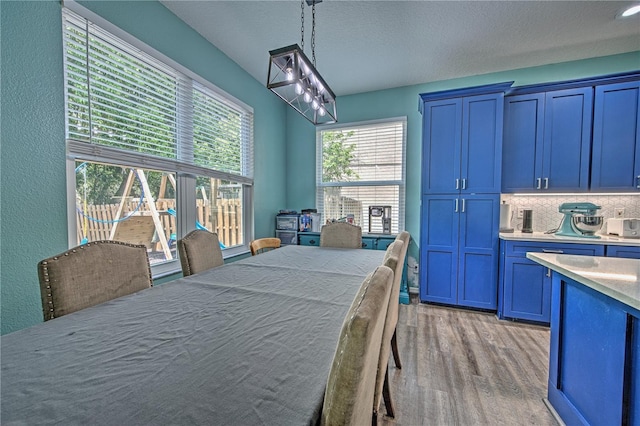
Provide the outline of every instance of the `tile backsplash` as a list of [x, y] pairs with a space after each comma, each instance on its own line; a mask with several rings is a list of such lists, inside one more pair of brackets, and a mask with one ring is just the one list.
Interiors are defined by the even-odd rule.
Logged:
[[[624, 208], [624, 218], [640, 218], [640, 194], [568, 194], [546, 195], [524, 194], [501, 194], [501, 202], [511, 205], [512, 215], [511, 226], [516, 230], [521, 229], [522, 219], [517, 218], [518, 209], [533, 209], [533, 232], [544, 232], [558, 227], [564, 215], [558, 212], [559, 205], [565, 202], [590, 202], [602, 207], [597, 214], [604, 216], [605, 220], [614, 216], [615, 209]], [[606, 227], [601, 230], [606, 233]]]

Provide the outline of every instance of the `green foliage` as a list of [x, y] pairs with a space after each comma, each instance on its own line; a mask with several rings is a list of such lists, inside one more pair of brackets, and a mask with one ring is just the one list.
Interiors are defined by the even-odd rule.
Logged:
[[354, 135], [353, 131], [346, 132], [340, 131], [327, 131], [322, 133], [323, 141], [322, 139], [323, 147], [322, 151], [323, 159], [323, 182], [329, 182], [357, 180], [359, 177], [357, 173], [350, 168], [355, 160], [355, 151], [357, 147], [355, 143], [347, 144], [348, 139]]

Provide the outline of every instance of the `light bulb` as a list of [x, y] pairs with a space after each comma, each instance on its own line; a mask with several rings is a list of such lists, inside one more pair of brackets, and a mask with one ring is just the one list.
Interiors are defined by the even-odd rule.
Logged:
[[295, 85], [295, 93], [298, 95], [302, 95], [300, 94], [304, 93], [304, 88], [302, 84], [303, 83], [297, 82]]
[[294, 77], [293, 73], [293, 69], [289, 67], [288, 66], [285, 71], [287, 81], [293, 81]]
[[319, 102], [318, 102], [317, 98], [314, 98], [311, 104], [313, 110], [318, 110], [320, 106]]
[[311, 91], [310, 89], [307, 89], [304, 94], [303, 100], [307, 103], [311, 102], [312, 98]]
[[318, 114], [321, 116], [325, 116], [326, 112], [325, 108], [322, 105], [318, 110]]

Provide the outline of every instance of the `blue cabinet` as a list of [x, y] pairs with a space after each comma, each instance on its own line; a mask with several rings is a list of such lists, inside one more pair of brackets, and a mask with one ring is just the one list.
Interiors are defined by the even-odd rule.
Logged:
[[[501, 152], [504, 100], [503, 93], [487, 94], [436, 100], [424, 102], [422, 109], [423, 117], [423, 141], [422, 194], [467, 193], [500, 193]], [[422, 99], [428, 99], [428, 95], [424, 95]]]
[[585, 87], [507, 97], [505, 101], [505, 125], [502, 162], [502, 192], [543, 192], [587, 191], [589, 187], [589, 179], [593, 93], [593, 87]]
[[640, 190], [640, 81], [596, 86], [595, 91], [591, 183], [591, 189], [601, 191], [619, 191]]
[[498, 317], [502, 319], [512, 319], [532, 321], [546, 324], [550, 323], [551, 297], [551, 275], [550, 270], [526, 258], [526, 252], [539, 252], [593, 256], [603, 256], [605, 251], [604, 246], [599, 244], [573, 244], [545, 243], [525, 241], [502, 241], [500, 253], [501, 264], [498, 309]]
[[305, 246], [319, 246], [320, 244], [320, 237], [319, 233], [315, 233], [301, 232], [303, 233], [299, 233], [299, 244]]
[[497, 308], [497, 287], [499, 195], [495, 194], [433, 195], [423, 196], [421, 222], [422, 226], [420, 264], [420, 295], [421, 301], [493, 310]]
[[640, 357], [640, 332], [638, 328], [640, 312], [554, 271], [552, 285], [552, 310], [549, 363], [548, 399], [562, 419], [567, 424], [616, 425], [637, 424], [640, 419], [640, 375], [638, 369]]
[[611, 257], [618, 257], [625, 258], [640, 259], [640, 246], [627, 246], [611, 245], [607, 245], [606, 248], [606, 256]]

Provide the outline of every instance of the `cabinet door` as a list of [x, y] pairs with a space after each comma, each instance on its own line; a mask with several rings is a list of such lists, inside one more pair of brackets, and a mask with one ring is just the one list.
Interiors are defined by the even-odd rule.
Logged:
[[460, 188], [462, 193], [500, 193], [501, 184], [502, 146], [504, 97], [502, 93], [467, 97], [463, 98], [462, 123], [462, 131]]
[[311, 234], [311, 235], [303, 233], [299, 233], [299, 244], [305, 246], [319, 246], [320, 239], [319, 234]]
[[595, 92], [591, 185], [591, 190], [616, 191], [640, 190], [640, 82], [634, 82], [597, 86]]
[[457, 285], [458, 291], [457, 305], [496, 310], [497, 306], [498, 258], [499, 195], [460, 195], [460, 215], [458, 281]]
[[588, 191], [590, 159], [591, 127], [593, 96], [593, 87], [581, 88], [547, 92], [545, 98], [545, 110], [542, 188], [551, 191]]
[[449, 304], [455, 304], [457, 300], [457, 284], [459, 216], [458, 212], [460, 208], [458, 198], [454, 195], [436, 195], [423, 197], [422, 204], [420, 266], [420, 297], [422, 301]]
[[606, 256], [611, 257], [616, 257], [636, 259], [640, 259], [640, 246], [627, 246], [608, 245], [606, 248]]
[[502, 150], [502, 192], [530, 192], [536, 190], [536, 178], [542, 176], [542, 155], [544, 120], [544, 94], [532, 94], [526, 95], [507, 97], [505, 101], [505, 111], [504, 134]]
[[460, 168], [462, 113], [462, 100], [458, 98], [425, 103], [423, 114], [423, 139], [422, 194], [435, 193], [451, 193], [457, 191], [456, 183], [460, 184]]
[[550, 323], [551, 279], [547, 274], [548, 269], [537, 263], [525, 258], [513, 257], [506, 257], [504, 268], [504, 287], [503, 316], [508, 318], [521, 319], [546, 323]]

